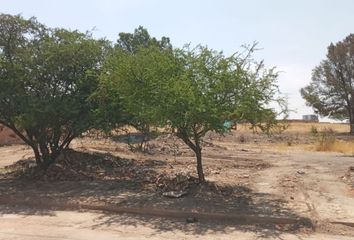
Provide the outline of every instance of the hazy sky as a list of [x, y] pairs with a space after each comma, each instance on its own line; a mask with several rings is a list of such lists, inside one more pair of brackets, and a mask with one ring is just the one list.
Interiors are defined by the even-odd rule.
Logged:
[[153, 37], [169, 36], [174, 46], [182, 46], [187, 43], [207, 45], [215, 50], [222, 50], [227, 54], [240, 50], [241, 45], [257, 41], [262, 49], [256, 55], [256, 59], [264, 59], [267, 66], [276, 66], [281, 73], [279, 79], [279, 85], [282, 92], [288, 96], [291, 109], [297, 112], [291, 114], [291, 118], [299, 118], [303, 114], [313, 113], [311, 109], [306, 107], [299, 93], [299, 89], [309, 83], [311, 76], [311, 71], [326, 55], [327, 47], [330, 43], [342, 40], [349, 34], [354, 32], [354, 0], [348, 0], [242, 0], [174, 0], [76, 0], [0, 0], [0, 13], [21, 14], [25, 17], [36, 16], [39, 21], [51, 27], [64, 27], [83, 31], [95, 29], [95, 36], [102, 37], [115, 41], [119, 32], [131, 32], [140, 25], [145, 26]]

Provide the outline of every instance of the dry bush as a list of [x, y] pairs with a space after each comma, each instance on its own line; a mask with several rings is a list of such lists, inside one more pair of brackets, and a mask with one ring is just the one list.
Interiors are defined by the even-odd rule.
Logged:
[[354, 143], [350, 141], [345, 141], [337, 139], [335, 131], [331, 128], [325, 128], [325, 129], [318, 133], [316, 136], [315, 150], [317, 151], [332, 152], [338, 152], [345, 153], [354, 154]]
[[349, 142], [340, 140], [336, 140], [333, 145], [331, 149], [332, 152], [337, 152], [350, 154], [354, 154], [354, 144], [353, 142]]
[[317, 127], [313, 125], [312, 124], [310, 131], [311, 135], [313, 136], [317, 136], [317, 135], [319, 132]]
[[317, 136], [316, 150], [319, 151], [333, 151], [336, 142], [335, 131], [331, 128], [325, 128], [325, 129], [318, 133]]

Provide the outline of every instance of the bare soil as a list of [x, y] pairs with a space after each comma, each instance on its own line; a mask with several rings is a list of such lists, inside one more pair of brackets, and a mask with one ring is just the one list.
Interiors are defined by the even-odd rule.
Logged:
[[[100, 213], [80, 213], [48, 211], [58, 216], [55, 221], [62, 221], [64, 214], [72, 214], [83, 220], [90, 215], [87, 225], [83, 232], [90, 234], [97, 217], [102, 220], [98, 232], [109, 236], [120, 231], [121, 236], [140, 239], [146, 234], [157, 239], [170, 238], [175, 231], [177, 237], [171, 239], [181, 239], [203, 235], [207, 239], [221, 239], [245, 236], [240, 239], [269, 238], [294, 239], [298, 236], [310, 239], [318, 236], [322, 239], [354, 239], [354, 194], [350, 167], [354, 165], [354, 157], [346, 154], [297, 151], [279, 151], [274, 147], [277, 143], [295, 139], [302, 144], [311, 142], [311, 138], [291, 135], [269, 137], [262, 135], [234, 131], [223, 137], [213, 134], [208, 135], [205, 139], [203, 150], [204, 169], [208, 184], [197, 184], [194, 154], [181, 142], [171, 135], [162, 135], [151, 141], [148, 153], [131, 152], [122, 137], [113, 139], [83, 138], [76, 141], [45, 174], [35, 167], [31, 151], [24, 144], [0, 147], [0, 201], [3, 207], [0, 211], [5, 217], [17, 219], [7, 223], [17, 229], [27, 221], [18, 219], [22, 212], [16, 212], [17, 207], [9, 207], [12, 199], [23, 199], [29, 202], [41, 201], [46, 202], [87, 205], [114, 206], [121, 208], [157, 209], [162, 212], [171, 210], [195, 213], [211, 213], [250, 216], [258, 216], [282, 219], [296, 219], [296, 222], [288, 223], [237, 223], [230, 221], [204, 221], [196, 218], [197, 223], [187, 224], [184, 219], [167, 218], [163, 220], [155, 216], [119, 215], [107, 215]], [[36, 228], [53, 229], [44, 223], [49, 216], [38, 216], [36, 209], [27, 215], [28, 222]], [[186, 191], [186, 195], [179, 198], [167, 198], [162, 195], [170, 191]], [[4, 217], [0, 217], [0, 228], [6, 225]], [[137, 226], [133, 232], [130, 226]], [[9, 204], [3, 205], [7, 199]], [[76, 229], [77, 237], [80, 231]]]
[[19, 143], [23, 142], [21, 140], [21, 139], [8, 128], [0, 124], [0, 146]]

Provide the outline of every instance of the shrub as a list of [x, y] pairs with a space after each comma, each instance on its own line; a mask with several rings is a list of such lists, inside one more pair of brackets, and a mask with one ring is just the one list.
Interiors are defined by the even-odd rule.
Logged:
[[335, 132], [332, 128], [326, 128], [319, 132], [317, 139], [317, 143], [316, 150], [319, 151], [330, 151], [334, 150], [335, 145], [336, 141]]
[[316, 126], [312, 125], [310, 131], [311, 135], [313, 136], [317, 136], [319, 131], [318, 132], [318, 128]]

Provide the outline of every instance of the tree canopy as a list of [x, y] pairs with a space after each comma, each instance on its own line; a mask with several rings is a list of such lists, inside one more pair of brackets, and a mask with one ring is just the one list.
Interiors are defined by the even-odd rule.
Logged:
[[250, 108], [254, 112], [264, 113], [265, 112], [275, 112], [267, 105], [274, 99], [274, 95], [277, 90], [275, 83], [277, 76], [273, 69], [265, 69], [263, 63], [255, 63], [251, 57], [254, 48], [248, 49], [246, 54], [240, 54], [236, 53], [227, 57], [222, 53], [202, 46], [198, 46], [194, 48], [187, 47], [176, 50], [175, 55], [181, 64], [182, 68], [177, 76], [172, 78], [172, 80], [164, 91], [166, 95], [162, 102], [163, 116], [173, 128], [177, 128], [177, 136], [183, 140], [195, 153], [197, 162], [197, 170], [200, 181], [204, 181], [204, 176], [202, 164], [202, 139], [208, 131], [213, 131], [219, 133], [223, 133], [227, 130], [224, 125], [227, 120], [253, 120], [255, 123], [264, 120], [259, 114], [257, 119], [250, 114]]
[[316, 113], [335, 119], [343, 120], [344, 119], [349, 119], [351, 127], [349, 132], [354, 133], [354, 53], [354, 36], [352, 33], [342, 41], [335, 44], [332, 43], [328, 48], [327, 57], [313, 70], [311, 83], [306, 87], [301, 89], [301, 94], [309, 106], [313, 107]]
[[139, 48], [134, 54], [120, 49], [108, 58], [101, 79], [100, 90], [111, 91], [112, 103], [117, 97], [121, 100], [126, 111], [133, 114], [133, 125], [141, 121], [151, 125], [164, 127], [169, 126], [177, 131], [177, 136], [195, 152], [197, 161], [197, 170], [200, 181], [204, 181], [204, 175], [202, 167], [202, 138], [209, 131], [222, 133], [226, 130], [224, 126], [225, 121], [236, 118], [240, 120], [254, 120], [255, 124], [265, 119], [257, 114], [258, 120], [250, 112], [267, 113], [271, 112], [275, 118], [274, 111], [267, 106], [274, 99], [274, 95], [277, 90], [275, 83], [277, 75], [274, 69], [265, 69], [263, 63], [255, 63], [251, 58], [251, 54], [254, 48], [249, 49], [246, 54], [236, 54], [226, 57], [222, 52], [218, 52], [202, 46], [191, 48], [187, 46], [181, 49], [167, 50], [155, 45], [149, 47]]
[[125, 33], [123, 32], [119, 33], [119, 38], [115, 46], [127, 52], [132, 54], [136, 53], [139, 49], [140, 48], [144, 48], [154, 46], [163, 49], [172, 49], [172, 46], [168, 37], [162, 37], [161, 40], [158, 40], [154, 37], [150, 36], [149, 32], [144, 27], [140, 26], [134, 30], [134, 33]]
[[[151, 94], [157, 86], [161, 80], [165, 77], [164, 68], [171, 58], [172, 48], [168, 37], [162, 37], [160, 41], [151, 36], [145, 28], [140, 26], [132, 33], [120, 33], [119, 38], [113, 48], [112, 52], [106, 61], [101, 79], [101, 85], [95, 95], [95, 97], [108, 104], [101, 104], [100, 113], [105, 116], [107, 129], [114, 128], [121, 124], [128, 124], [133, 126], [138, 130], [143, 133], [143, 138], [147, 140], [150, 136], [150, 127], [159, 124], [157, 107], [160, 100], [156, 94]], [[139, 148], [143, 148], [143, 141]], [[119, 107], [123, 112], [117, 111]], [[152, 60], [155, 64], [148, 63]]]
[[50, 29], [41, 24], [34, 18], [26, 20], [19, 16], [12, 16], [2, 14], [0, 20], [0, 123], [10, 128], [25, 142], [32, 147], [36, 158], [37, 164], [43, 168], [47, 168], [58, 156], [63, 148], [67, 147], [73, 139], [92, 126], [94, 122], [92, 103], [88, 99], [97, 86], [97, 78], [105, 56], [107, 47], [107, 42], [103, 40], [94, 40], [90, 34], [62, 29]]

